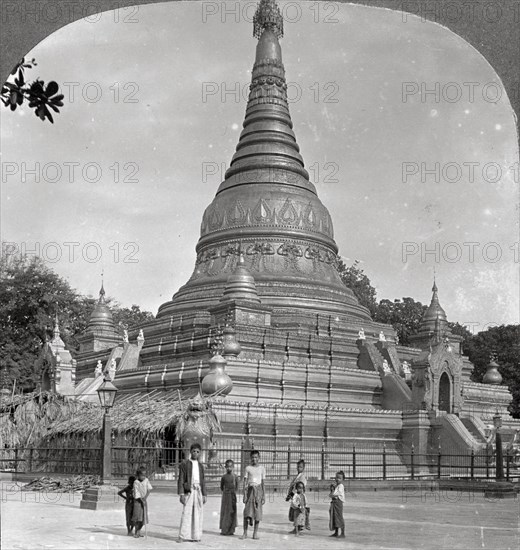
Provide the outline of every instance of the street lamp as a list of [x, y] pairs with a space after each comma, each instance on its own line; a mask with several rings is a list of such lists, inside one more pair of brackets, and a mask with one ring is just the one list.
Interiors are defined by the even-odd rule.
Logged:
[[80, 505], [80, 509], [99, 510], [111, 510], [120, 509], [120, 500], [117, 495], [119, 489], [110, 484], [110, 480], [112, 476], [112, 463], [111, 459], [112, 445], [112, 420], [110, 414], [110, 410], [113, 406], [116, 398], [117, 389], [109, 379], [105, 379], [97, 391], [101, 405], [104, 409], [102, 429], [102, 442], [101, 450], [102, 454], [101, 473], [101, 484], [89, 487], [83, 493]]
[[502, 426], [502, 418], [497, 409], [497, 411], [493, 417], [493, 423], [496, 430], [496, 480], [500, 481], [504, 479], [503, 459], [502, 444], [500, 429]]
[[107, 484], [108, 480], [112, 477], [112, 460], [111, 456], [112, 450], [112, 443], [111, 439], [112, 433], [112, 422], [110, 414], [110, 410], [113, 406], [116, 398], [117, 389], [110, 380], [105, 379], [97, 391], [101, 405], [104, 409], [102, 432], [102, 457], [101, 480], [101, 484]]

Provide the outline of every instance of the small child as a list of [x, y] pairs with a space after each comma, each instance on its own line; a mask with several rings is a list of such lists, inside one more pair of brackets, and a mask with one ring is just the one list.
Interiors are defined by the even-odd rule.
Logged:
[[306, 521], [307, 510], [306, 503], [306, 498], [304, 492], [305, 487], [303, 482], [299, 481], [295, 484], [294, 488], [296, 492], [293, 496], [291, 500], [291, 507], [294, 511], [293, 515], [294, 533], [297, 537], [305, 527]]
[[236, 494], [238, 490], [238, 477], [233, 473], [234, 463], [231, 459], [225, 462], [226, 473], [221, 478], [220, 488], [222, 492], [222, 496], [220, 514], [220, 525], [221, 535], [231, 536], [234, 535], [237, 524], [237, 498]]
[[[301, 458], [297, 463], [297, 474], [292, 481], [289, 488], [288, 493], [285, 500], [289, 503], [293, 497], [295, 493], [296, 482], [302, 482], [304, 486], [303, 492], [305, 493], [307, 483], [307, 479], [304, 471], [305, 469], [305, 461]], [[310, 509], [306, 504], [305, 528], [310, 531]], [[289, 512], [289, 521], [294, 524], [294, 508], [290, 505]], [[294, 535], [295, 529], [289, 533]]]
[[[338, 471], [335, 476], [335, 483], [331, 485], [330, 490], [331, 488], [330, 495], [331, 501], [329, 515], [329, 529], [334, 532], [331, 537], [345, 538], [345, 525], [343, 515], [343, 504], [345, 501], [345, 495], [343, 481], [344, 483], [345, 475], [343, 471]], [[341, 529], [341, 534], [338, 536], [338, 530]]]
[[133, 491], [133, 487], [136, 477], [134, 476], [129, 476], [127, 486], [123, 489], [118, 492], [119, 496], [125, 499], [125, 509], [127, 532], [128, 536], [132, 535], [132, 531], [134, 527], [132, 519], [134, 502]]
[[133, 489], [134, 504], [133, 509], [132, 520], [135, 526], [135, 532], [134, 537], [137, 538], [142, 537], [140, 532], [143, 526], [148, 523], [148, 518], [147, 499], [152, 489], [153, 489], [149, 481], [146, 476], [146, 472], [143, 468], [138, 469], [136, 474], [137, 478], [134, 482]]
[[262, 507], [265, 503], [264, 488], [265, 470], [263, 466], [259, 464], [260, 455], [257, 450], [253, 450], [250, 454], [251, 464], [246, 467], [244, 481], [244, 490], [243, 501], [245, 505], [243, 515], [243, 530], [242, 540], [247, 538], [248, 525], [254, 525], [253, 539], [259, 539], [258, 532], [259, 523], [262, 519]]

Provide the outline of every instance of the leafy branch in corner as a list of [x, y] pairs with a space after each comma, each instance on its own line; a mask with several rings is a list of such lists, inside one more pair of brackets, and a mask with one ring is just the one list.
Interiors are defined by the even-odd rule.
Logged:
[[43, 80], [37, 79], [31, 83], [26, 83], [25, 74], [26, 69], [31, 69], [37, 65], [34, 58], [30, 61], [27, 61], [23, 58], [13, 69], [8, 79], [1, 88], [0, 97], [4, 105], [14, 111], [27, 100], [29, 106], [42, 121], [48, 119], [52, 124], [54, 121], [50, 109], [59, 114], [59, 107], [63, 106], [63, 95], [59, 93], [59, 86], [55, 81], [51, 81], [46, 84]]

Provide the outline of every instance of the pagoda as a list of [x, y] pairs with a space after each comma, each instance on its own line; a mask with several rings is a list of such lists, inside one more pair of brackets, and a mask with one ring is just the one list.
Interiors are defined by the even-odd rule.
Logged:
[[254, 17], [253, 34], [258, 40], [243, 128], [228, 171], [203, 216], [193, 276], [159, 309], [156, 319], [130, 331], [122, 343], [106, 310], [103, 291], [83, 342], [76, 373], [78, 379], [93, 377], [97, 362], [117, 361], [115, 384], [122, 393], [170, 392], [174, 396], [193, 396], [207, 388], [220, 393], [213, 405], [222, 422], [221, 444], [254, 436], [256, 444], [284, 444], [297, 441], [311, 447], [344, 443], [355, 445], [382, 445], [397, 456], [414, 443], [418, 452], [426, 452], [433, 440], [444, 439], [463, 449], [485, 446], [483, 422], [499, 407], [507, 424], [513, 422], [506, 410], [512, 396], [504, 386], [470, 383], [472, 364], [461, 354], [460, 339], [450, 333], [435, 282], [431, 302], [412, 347], [399, 346], [392, 326], [374, 322], [350, 289], [343, 284], [338, 272], [338, 249], [329, 212], [321, 202], [305, 168], [293, 128], [287, 98], [287, 87], [280, 43], [283, 33], [283, 20], [275, 0], [261, 0]]

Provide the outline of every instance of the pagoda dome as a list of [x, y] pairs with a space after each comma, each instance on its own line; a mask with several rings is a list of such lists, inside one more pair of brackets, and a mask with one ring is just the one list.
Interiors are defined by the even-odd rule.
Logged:
[[448, 320], [446, 314], [439, 301], [438, 294], [438, 289], [435, 280], [432, 289], [432, 297], [430, 305], [425, 312], [420, 325], [420, 330], [425, 330], [434, 331], [439, 330], [443, 333], [447, 327]]
[[242, 254], [239, 261], [239, 262], [232, 275], [228, 278], [227, 283], [220, 301], [224, 302], [232, 300], [245, 300], [260, 303], [260, 298], [259, 298], [254, 278], [246, 267]]
[[92, 313], [88, 324], [87, 331], [92, 332], [106, 332], [115, 333], [115, 325], [112, 313], [108, 305], [105, 300], [105, 291], [102, 283], [102, 285], [99, 294], [99, 298]]

